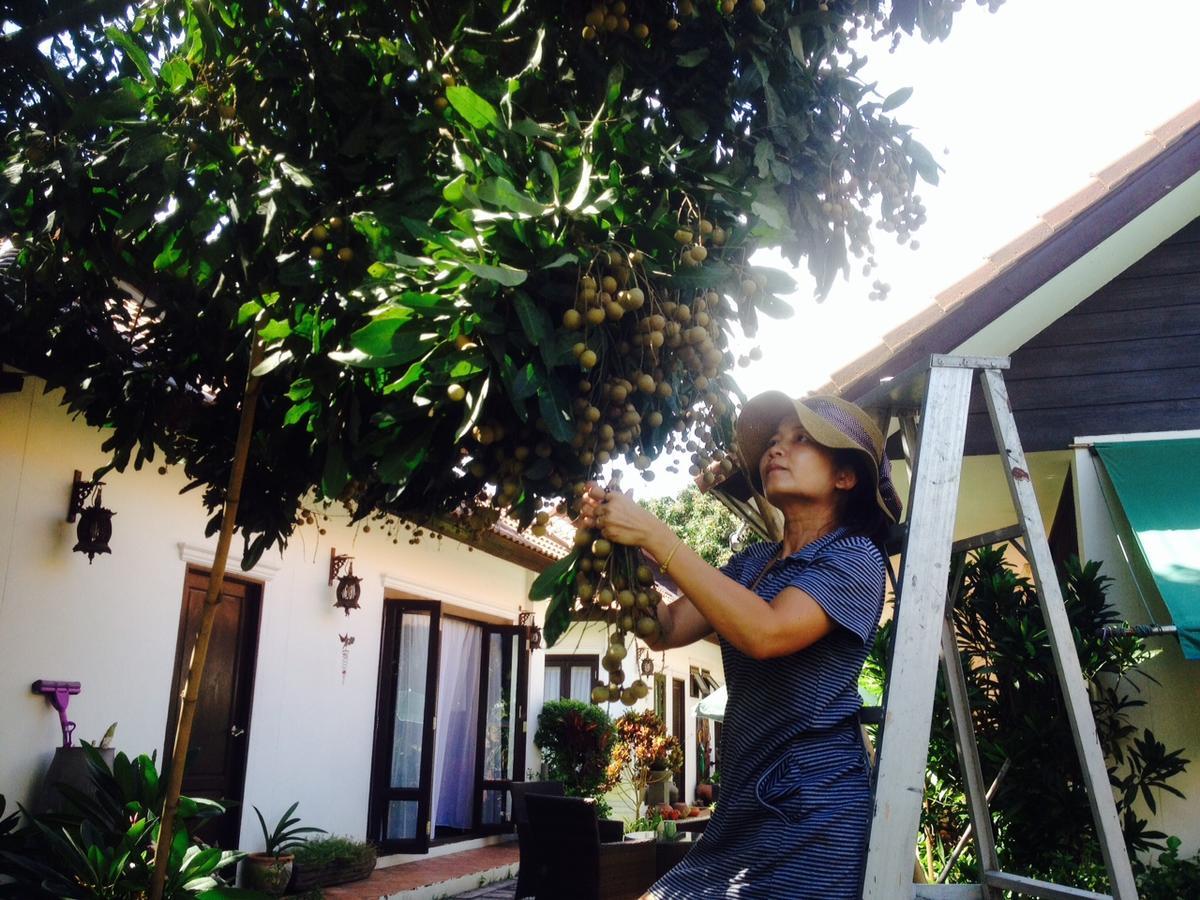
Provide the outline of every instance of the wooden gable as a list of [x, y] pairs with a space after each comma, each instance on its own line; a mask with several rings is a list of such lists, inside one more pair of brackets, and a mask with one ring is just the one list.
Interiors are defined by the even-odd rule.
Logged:
[[[1010, 399], [1026, 452], [1063, 449], [1078, 435], [1200, 429], [1200, 222], [1196, 219], [1056, 321], [1013, 353], [1011, 370], [1006, 375]], [[994, 454], [995, 443], [981, 398], [972, 407], [967, 436], [967, 454]]]

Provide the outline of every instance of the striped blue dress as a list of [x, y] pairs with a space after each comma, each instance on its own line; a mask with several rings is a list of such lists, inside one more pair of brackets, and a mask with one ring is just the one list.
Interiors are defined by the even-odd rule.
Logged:
[[[882, 613], [885, 579], [883, 557], [870, 540], [838, 529], [774, 565], [754, 590], [768, 602], [788, 585], [810, 594], [840, 627], [814, 645], [786, 657], [755, 661], [721, 639], [728, 694], [720, 753], [721, 792], [717, 808], [704, 835], [683, 861], [657, 882], [648, 895], [661, 900], [725, 897], [800, 900], [855, 900], [859, 897], [870, 812], [869, 768], [855, 716], [861, 705], [856, 683]], [[780, 544], [755, 544], [733, 558], [722, 571], [749, 587], [779, 551]]]

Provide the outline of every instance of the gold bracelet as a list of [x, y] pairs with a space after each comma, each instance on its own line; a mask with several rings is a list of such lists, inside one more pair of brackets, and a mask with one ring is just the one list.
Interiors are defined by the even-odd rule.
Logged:
[[660, 574], [667, 574], [668, 569], [670, 562], [679, 546], [683, 543], [683, 539], [679, 538], [667, 555], [665, 559], [660, 566]]

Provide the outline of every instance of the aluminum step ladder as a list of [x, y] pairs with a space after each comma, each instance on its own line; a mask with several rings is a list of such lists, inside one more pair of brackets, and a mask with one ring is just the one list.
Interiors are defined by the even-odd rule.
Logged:
[[[999, 900], [1006, 889], [1037, 897], [1136, 900], [1137, 893], [1089, 700], [1028, 469], [1009, 402], [1002, 372], [1010, 367], [1008, 358], [935, 356], [863, 397], [859, 404], [873, 413], [899, 418], [912, 461], [906, 532], [898, 584], [894, 640], [875, 771], [874, 804], [862, 895], [865, 900], [960, 898]], [[1106, 895], [1003, 872], [999, 861], [951, 614], [956, 589], [947, 597], [952, 552], [972, 542], [955, 546], [953, 538], [970, 400], [976, 373], [986, 402], [1037, 591], [1112, 891]], [[949, 699], [982, 883], [977, 885], [913, 884], [913, 855], [923, 793], [939, 656]]]

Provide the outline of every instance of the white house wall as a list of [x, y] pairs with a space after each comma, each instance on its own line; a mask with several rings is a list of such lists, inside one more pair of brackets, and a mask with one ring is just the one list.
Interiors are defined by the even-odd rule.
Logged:
[[[198, 492], [178, 493], [186, 482], [180, 470], [157, 475], [158, 462], [106, 478], [104, 505], [114, 510], [112, 553], [93, 560], [72, 551], [76, 527], [65, 520], [74, 470], [88, 476], [107, 459], [100, 449], [103, 433], [71, 419], [37, 379], [27, 378], [21, 392], [0, 395], [0, 723], [0, 791], [11, 801], [30, 802], [61, 737], [57, 713], [29, 688], [36, 679], [79, 681], [83, 689], [68, 705], [78, 739], [97, 741], [112, 722], [118, 723], [114, 747], [128, 754], [162, 752], [187, 565], [210, 566], [216, 541], [203, 538], [207, 518]], [[515, 622], [520, 609], [531, 608], [527, 595], [534, 573], [449, 539], [396, 544], [376, 525], [368, 534], [334, 520], [298, 530], [283, 553], [268, 552], [249, 578], [264, 584], [243, 808], [259, 807], [270, 821], [296, 800], [305, 823], [360, 839], [365, 833], [384, 595], [425, 597], [453, 605], [463, 614]], [[355, 574], [363, 577], [361, 609], [348, 616], [333, 608], [333, 591], [327, 583], [330, 547], [353, 555]], [[701, 644], [667, 653], [668, 676], [687, 680], [692, 663], [708, 669], [722, 681], [718, 647]], [[532, 741], [543, 692], [543, 652], [531, 656], [526, 765], [536, 771], [539, 763]], [[249, 850], [262, 846], [256, 819], [251, 813], [242, 817], [241, 845]], [[344, 684], [340, 633], [354, 636]], [[583, 648], [602, 651], [604, 634], [585, 629]], [[688, 747], [694, 740], [693, 699], [688, 698]], [[242, 575], [236, 565], [241, 542], [236, 538], [230, 574]], [[575, 648], [574, 630], [553, 652]], [[694, 772], [689, 768], [688, 797], [694, 789]], [[540, 622], [545, 603], [532, 605]]]
[[[61, 738], [56, 712], [29, 688], [36, 678], [79, 681], [83, 691], [68, 706], [78, 738], [97, 741], [112, 721], [118, 722], [115, 747], [129, 754], [162, 751], [187, 563], [210, 561], [215, 542], [203, 538], [206, 516], [197, 491], [179, 495], [185, 481], [179, 470], [157, 475], [157, 465], [107, 476], [103, 503], [115, 511], [111, 555], [97, 556], [93, 564], [72, 549], [75, 527], [65, 522], [73, 470], [89, 474], [104, 462], [101, 433], [71, 419], [35, 379], [27, 379], [23, 392], [0, 396], [0, 723], [0, 791], [13, 800], [29, 801]], [[263, 600], [245, 790], [245, 810], [256, 804], [270, 820], [297, 799], [306, 824], [361, 838], [365, 832], [385, 582], [435, 586], [466, 608], [507, 610], [511, 622], [526, 599], [530, 572], [447, 539], [395, 545], [376, 528], [367, 533], [331, 523], [323, 537], [311, 526], [297, 531], [284, 554], [266, 553], [262, 564]], [[362, 609], [347, 616], [332, 607], [333, 591], [327, 584], [330, 546], [354, 555], [355, 573], [363, 577]], [[253, 814], [242, 817], [242, 845], [251, 849], [262, 843]], [[342, 682], [340, 633], [354, 636], [346, 679]]]
[[[1197, 699], [1200, 695], [1200, 663], [1185, 660], [1174, 637], [1146, 638], [1147, 647], [1160, 652], [1144, 668], [1158, 683], [1139, 680], [1145, 706], [1132, 711], [1131, 720], [1139, 732], [1148, 727], [1169, 750], [1184, 748], [1184, 756], [1192, 761], [1187, 772], [1171, 780], [1172, 785], [1182, 791], [1187, 799], [1181, 799], [1161, 790], [1155, 792], [1158, 815], [1142, 810], [1154, 829], [1180, 837], [1184, 857], [1200, 852], [1200, 818], [1195, 814], [1200, 795], [1200, 717], [1196, 713]], [[1170, 623], [1170, 616], [1156, 594], [1149, 573], [1142, 571], [1145, 587], [1141, 592], [1126, 560], [1126, 550], [1134, 567], [1139, 567], [1137, 548], [1123, 548], [1110, 517], [1110, 507], [1119, 525], [1123, 520], [1118, 500], [1106, 495], [1107, 479], [1102, 472], [1102, 465], [1086, 448], [1076, 449], [1072, 468], [1076, 493], [1078, 529], [1081, 559], [1103, 561], [1101, 572], [1113, 579], [1107, 598], [1131, 624]], [[1077, 438], [1079, 444], [1136, 440], [1200, 437], [1200, 432], [1177, 432], [1169, 434], [1133, 435]]]

